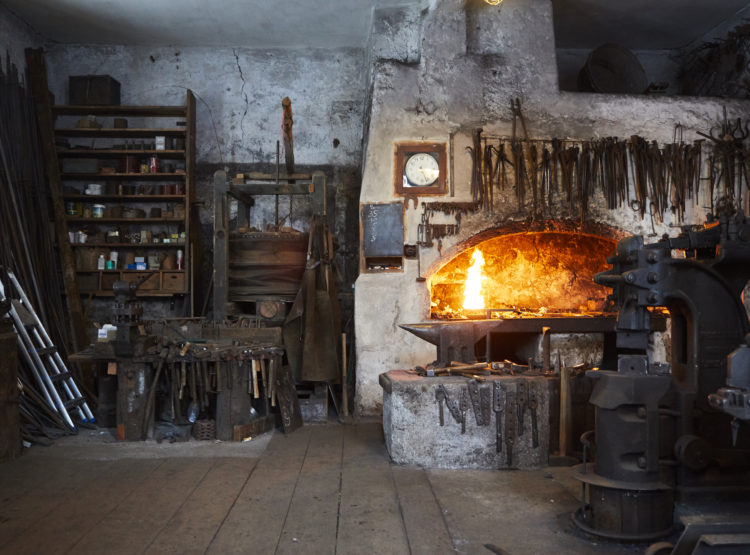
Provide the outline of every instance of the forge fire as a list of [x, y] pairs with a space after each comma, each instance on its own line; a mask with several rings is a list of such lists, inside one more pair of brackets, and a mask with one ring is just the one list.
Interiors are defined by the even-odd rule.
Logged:
[[607, 304], [607, 289], [593, 282], [593, 275], [607, 269], [606, 257], [614, 251], [616, 244], [615, 240], [599, 236], [570, 232], [551, 231], [517, 233], [494, 237], [460, 253], [441, 268], [430, 279], [431, 301], [431, 318], [475, 318], [477, 310], [491, 309], [527, 313], [588, 313], [605, 311]]

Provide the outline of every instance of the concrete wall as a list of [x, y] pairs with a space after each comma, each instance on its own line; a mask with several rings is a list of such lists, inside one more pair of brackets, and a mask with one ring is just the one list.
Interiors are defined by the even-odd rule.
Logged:
[[[680, 97], [621, 96], [559, 92], [550, 0], [505, 0], [499, 8], [477, 3], [467, 9], [460, 0], [440, 0], [422, 19], [421, 59], [417, 65], [376, 59], [373, 75], [372, 98], [360, 202], [365, 203], [400, 200], [393, 195], [393, 144], [404, 139], [448, 142], [454, 134], [453, 156], [455, 173], [449, 177], [455, 187], [455, 198], [431, 197], [426, 201], [471, 201], [470, 186], [471, 159], [464, 153], [472, 128], [483, 127], [486, 134], [511, 135], [510, 99], [520, 97], [532, 136], [586, 139], [611, 136], [626, 138], [634, 134], [664, 143], [671, 142], [675, 123], [682, 123], [686, 142], [698, 138], [694, 131], [709, 129], [726, 105], [729, 117], [746, 116], [750, 102]], [[417, 283], [417, 262], [406, 259], [403, 273], [361, 273], [356, 283], [357, 390], [355, 403], [360, 413], [379, 413], [382, 393], [376, 377], [384, 371], [428, 363], [436, 357], [434, 347], [398, 328], [398, 324], [422, 321], [428, 317], [429, 300], [428, 283]], [[444, 240], [442, 254], [435, 248], [422, 250], [422, 272], [428, 274], [443, 263], [446, 253], [482, 229], [490, 229], [510, 220], [523, 218], [509, 198], [497, 200], [495, 216], [480, 214], [463, 217], [460, 234]], [[630, 233], [650, 234], [650, 223], [642, 220], [628, 208], [612, 212], [596, 201], [591, 207], [590, 218]], [[415, 243], [421, 211], [410, 206], [405, 211], [405, 243]], [[705, 212], [701, 208], [688, 214], [688, 220], [703, 221]], [[657, 233], [673, 232], [669, 219], [656, 228]]]
[[0, 3], [0, 66], [7, 70], [5, 66], [6, 62], [6, 51], [8, 55], [11, 63], [15, 65], [21, 72], [26, 67], [24, 49], [30, 47], [37, 48], [42, 44], [43, 40], [36, 31]]

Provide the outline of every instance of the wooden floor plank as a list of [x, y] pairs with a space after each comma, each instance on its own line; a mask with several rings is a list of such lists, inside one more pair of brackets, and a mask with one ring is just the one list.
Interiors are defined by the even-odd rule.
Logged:
[[378, 423], [344, 427], [344, 442], [341, 499], [337, 545], [337, 553], [347, 554], [370, 553], [383, 554], [387, 553], [402, 554], [410, 552], [399, 508], [388, 456], [384, 445], [381, 427]]
[[420, 554], [429, 555], [433, 554], [454, 553], [453, 545], [440, 508], [434, 495], [431, 486], [424, 469], [416, 468], [392, 466], [392, 470], [397, 491], [411, 553], [415, 555]]
[[288, 435], [276, 434], [269, 444], [265, 452], [210, 545], [207, 553], [225, 554], [230, 553], [273, 553], [277, 546], [283, 525], [307, 450], [311, 431], [310, 427], [304, 427]]
[[276, 554], [300, 553], [335, 554], [343, 441], [343, 427], [339, 425], [313, 426], [310, 443], [284, 526]]
[[138, 487], [104, 519], [93, 529], [88, 532], [72, 549], [77, 553], [139, 553], [146, 549], [156, 535], [171, 518], [207, 473], [213, 463], [213, 459], [197, 458], [188, 459], [175, 458], [167, 460], [149, 475], [143, 478]]
[[155, 554], [164, 553], [197, 554], [204, 553], [238, 497], [258, 461], [250, 458], [228, 458], [217, 460], [206, 476], [185, 502], [159, 533], [146, 552]]
[[0, 509], [0, 550], [17, 538], [35, 533], [33, 530], [36, 523], [42, 521], [55, 512], [64, 511], [66, 502], [91, 480], [107, 472], [106, 468], [93, 461], [74, 459], [48, 459], [44, 470], [39, 470], [33, 475], [17, 475], [19, 485], [10, 496], [5, 497]]
[[569, 518], [579, 503], [560, 483], [551, 479], [545, 470], [511, 471], [476, 470], [428, 470], [428, 477], [445, 516], [457, 552], [470, 554], [488, 552], [483, 546], [488, 542], [515, 555], [535, 555], [552, 551], [559, 555], [612, 554], [631, 555], [635, 552], [632, 545], [591, 541], [589, 537], [579, 533]]
[[[30, 554], [41, 553], [50, 554], [66, 552], [122, 502], [137, 486], [139, 482], [162, 463], [157, 460], [137, 460], [130, 459], [117, 461], [90, 461], [91, 468], [85, 474], [87, 481], [55, 510], [43, 518], [36, 520], [33, 525], [33, 533], [22, 534], [6, 546], [7, 551], [17, 554]], [[95, 468], [103, 471], [97, 474], [90, 471]]]

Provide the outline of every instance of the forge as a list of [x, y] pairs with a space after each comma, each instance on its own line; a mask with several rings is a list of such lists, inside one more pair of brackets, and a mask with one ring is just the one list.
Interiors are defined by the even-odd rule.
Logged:
[[[425, 286], [429, 293], [427, 316], [423, 321], [399, 326], [435, 347], [434, 355], [423, 360], [428, 378], [419, 375], [422, 371], [393, 370], [379, 376], [384, 393], [383, 419], [389, 451], [395, 462], [442, 467], [508, 468], [534, 468], [546, 465], [550, 452], [567, 453], [582, 430], [570, 428], [560, 435], [560, 390], [571, 392], [571, 366], [586, 368], [616, 363], [616, 317], [606, 288], [593, 280], [595, 275], [608, 269], [607, 258], [616, 249], [617, 230], [601, 225], [584, 230], [570, 222], [517, 222], [504, 228], [482, 231], [457, 244], [426, 272]], [[584, 412], [587, 393], [582, 375], [578, 381], [577, 407], [569, 396], [565, 410]], [[655, 329], [664, 330], [664, 319], [654, 318]], [[496, 426], [488, 426], [494, 410]], [[453, 367], [461, 376], [450, 375]], [[440, 408], [436, 420], [435, 402]], [[469, 369], [483, 367], [475, 374]], [[567, 376], [561, 386], [560, 374]]]
[[400, 325], [406, 330], [437, 347], [436, 364], [511, 361], [518, 364], [525, 364], [549, 371], [557, 354], [572, 364], [585, 363], [596, 365], [614, 355], [613, 337], [615, 318], [606, 288], [594, 282], [593, 276], [607, 268], [606, 258], [616, 247], [615, 230], [600, 227], [600, 234], [566, 228], [566, 222], [545, 222], [540, 230], [534, 222], [525, 230], [517, 224], [509, 229], [484, 232], [457, 246], [426, 280], [430, 294], [429, 321]]
[[[463, 319], [480, 317], [529, 317], [552, 314], [599, 315], [607, 310], [607, 289], [593, 281], [593, 275], [606, 269], [606, 256], [614, 250], [617, 241], [611, 238], [568, 231], [528, 231], [504, 234], [484, 240], [456, 255], [429, 278], [431, 319]], [[485, 262], [480, 268], [482, 277], [478, 282], [481, 306], [465, 306], [466, 284], [473, 263], [472, 258], [479, 251]]]

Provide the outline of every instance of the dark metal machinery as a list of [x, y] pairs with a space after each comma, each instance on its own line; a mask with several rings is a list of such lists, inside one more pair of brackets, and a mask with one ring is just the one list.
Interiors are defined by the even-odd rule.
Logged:
[[[621, 240], [613, 257], [607, 259], [613, 269], [596, 275], [595, 282], [613, 288], [612, 297], [619, 308], [617, 327], [618, 369], [589, 372], [597, 380], [590, 401], [596, 408], [596, 462], [579, 466], [575, 476], [583, 482], [582, 503], [573, 518], [580, 527], [601, 536], [624, 540], [647, 540], [666, 535], [673, 530], [673, 501], [676, 495], [684, 499], [707, 492], [711, 494], [750, 491], [750, 428], [739, 421], [748, 419], [750, 392], [750, 350], [744, 345], [748, 327], [748, 316], [740, 296], [750, 277], [750, 221], [740, 212], [725, 211], [699, 228], [685, 228], [679, 236], [647, 245], [639, 235]], [[653, 307], [667, 307], [671, 317], [671, 371], [667, 365], [650, 363], [646, 352]]]

